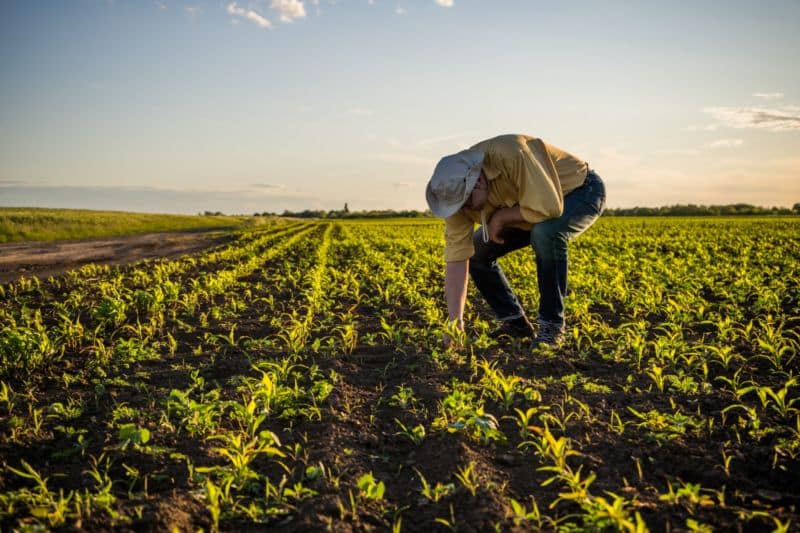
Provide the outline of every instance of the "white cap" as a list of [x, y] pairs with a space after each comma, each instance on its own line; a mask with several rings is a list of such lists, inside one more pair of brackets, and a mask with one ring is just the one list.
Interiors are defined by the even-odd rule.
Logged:
[[485, 154], [477, 150], [465, 150], [442, 158], [437, 165], [426, 189], [426, 199], [431, 212], [437, 217], [446, 218], [454, 214], [462, 207], [469, 197], [480, 175]]

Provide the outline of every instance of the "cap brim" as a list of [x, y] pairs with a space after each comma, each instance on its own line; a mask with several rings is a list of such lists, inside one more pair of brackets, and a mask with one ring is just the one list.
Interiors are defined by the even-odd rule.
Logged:
[[433, 192], [432, 185], [432, 181], [429, 181], [426, 189], [426, 200], [433, 215], [442, 218], [447, 218], [457, 213], [468, 200], [480, 176], [485, 155], [481, 152], [475, 151], [465, 151], [458, 154], [470, 153], [472, 157], [470, 170], [464, 178], [464, 196], [458, 200], [452, 200], [448, 201], [438, 197]]
[[440, 218], [448, 218], [454, 214], [462, 207], [466, 200], [465, 199], [459, 203], [453, 202], [447, 203], [440, 200], [433, 194], [431, 185], [429, 182], [426, 188], [426, 200], [433, 215]]

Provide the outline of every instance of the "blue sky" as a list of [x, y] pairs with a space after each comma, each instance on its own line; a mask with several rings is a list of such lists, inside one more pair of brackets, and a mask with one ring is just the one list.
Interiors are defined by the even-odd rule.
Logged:
[[587, 160], [607, 182], [610, 206], [743, 203], [789, 206], [800, 201], [800, 53], [800, 1], [622, 2], [563, 2], [463, 0], [266, 0], [250, 1], [54, 0], [3, 2], [0, 9], [0, 169], [0, 205], [101, 208], [190, 213], [208, 209], [236, 213], [341, 207], [346, 201], [352, 209], [424, 209], [424, 187], [438, 158], [499, 133], [532, 134]]

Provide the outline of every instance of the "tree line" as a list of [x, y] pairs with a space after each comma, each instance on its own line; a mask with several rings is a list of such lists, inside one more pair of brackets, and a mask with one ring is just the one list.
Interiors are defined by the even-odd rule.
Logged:
[[[800, 215], [800, 203], [795, 203], [792, 208], [782, 207], [765, 207], [741, 203], [724, 205], [706, 205], [684, 204], [667, 206], [653, 207], [607, 208], [604, 212], [604, 216], [733, 216], [746, 215], [750, 216], [789, 215]], [[422, 211], [412, 210], [374, 210], [350, 211], [345, 204], [345, 209], [337, 210], [312, 210], [294, 211], [284, 210], [281, 214], [268, 212], [254, 213], [254, 216], [277, 216], [299, 218], [320, 218], [337, 219], [360, 218], [412, 218], [433, 217], [429, 210]]]
[[358, 211], [332, 210], [328, 211], [324, 210], [307, 210], [295, 212], [286, 210], [279, 214], [266, 212], [260, 213], [255, 213], [255, 216], [276, 216], [300, 218], [321, 218], [338, 219], [361, 218], [411, 218], [432, 217], [431, 211], [403, 210], [370, 210]]
[[800, 203], [795, 203], [792, 208], [780, 207], [764, 207], [741, 203], [724, 205], [698, 205], [692, 204], [652, 207], [612, 208], [606, 209], [603, 215], [612, 216], [724, 216], [747, 215], [795, 215], [800, 214]]

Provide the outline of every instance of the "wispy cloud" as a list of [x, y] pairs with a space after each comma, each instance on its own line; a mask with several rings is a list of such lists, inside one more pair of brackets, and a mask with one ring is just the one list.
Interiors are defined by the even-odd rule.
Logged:
[[297, 18], [301, 18], [306, 16], [305, 6], [301, 0], [272, 0], [270, 7], [279, 13], [281, 22], [288, 23]]
[[[50, 186], [50, 180], [43, 178], [23, 178], [21, 179], [4, 177], [0, 179], [0, 187], [35, 187]], [[1, 198], [0, 202], [2, 202]]]
[[435, 0], [436, 4], [443, 7], [452, 7], [454, 4], [454, 0]]
[[162, 11], [167, 10], [167, 6], [163, 3], [158, 1], [155, 1], [155, 5], [159, 8], [158, 9]]
[[704, 125], [691, 125], [687, 126], [686, 131], [714, 131], [719, 128], [719, 124], [708, 124]]
[[743, 140], [739, 138], [730, 139], [729, 137], [725, 139], [719, 139], [711, 142], [706, 145], [709, 148], [725, 148], [741, 146], [743, 144]]
[[398, 6], [395, 10], [395, 12], [396, 14], [401, 16], [406, 14], [408, 12], [402, 7]]
[[194, 18], [198, 16], [202, 11], [200, 7], [198, 6], [185, 6], [184, 9], [187, 14], [191, 17]]
[[[271, 28], [272, 24], [270, 21], [257, 12], [251, 9], [245, 9], [238, 6], [235, 1], [227, 6], [227, 11], [230, 15], [244, 18], [254, 23], [262, 28]], [[239, 22], [235, 18], [234, 21]]]
[[725, 125], [736, 128], [752, 128], [767, 129], [772, 131], [793, 130], [800, 130], [800, 108], [793, 106], [784, 106], [786, 107], [769, 109], [765, 108], [727, 107], [711, 107], [703, 109], [704, 112], [710, 114]]
[[285, 191], [287, 190], [287, 186], [283, 184], [261, 183], [248, 184], [248, 188], [259, 191], [266, 192], [272, 192]]
[[758, 98], [767, 99], [778, 99], [783, 98], [784, 94], [779, 92], [766, 93], [764, 92], [761, 92], [757, 93], [753, 93], [752, 97], [753, 96]]

